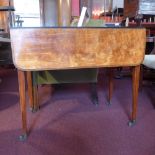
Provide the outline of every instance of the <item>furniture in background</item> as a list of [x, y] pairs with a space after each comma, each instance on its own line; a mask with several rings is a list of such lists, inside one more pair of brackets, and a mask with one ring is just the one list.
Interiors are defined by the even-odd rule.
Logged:
[[155, 55], [151, 54], [149, 55], [145, 55], [143, 63], [143, 65], [149, 68], [154, 69], [155, 69]]
[[20, 102], [22, 117], [22, 127], [23, 133], [20, 138], [23, 140], [27, 138], [28, 129], [27, 128], [26, 107], [25, 86], [26, 82], [25, 77], [25, 73], [31, 71], [59, 70], [81, 69], [88, 68], [93, 68], [110, 67], [131, 66], [133, 70], [133, 93], [132, 106], [131, 123], [135, 123], [136, 119], [137, 111], [138, 87], [140, 66], [142, 62], [144, 57], [146, 37], [145, 33], [145, 29], [139, 28], [134, 29], [120, 28], [23, 28], [25, 29], [19, 28], [21, 29], [10, 29], [11, 37], [12, 51], [14, 62], [14, 64], [18, 70], [19, 89], [20, 97]]
[[13, 64], [12, 59], [11, 44], [7, 42], [1, 42], [0, 40], [0, 65], [9, 65]]
[[[149, 37], [148, 36], [147, 41], [152, 42], [154, 42], [154, 47], [150, 53], [151, 54], [145, 54], [145, 55], [143, 63], [144, 66], [151, 69], [155, 69], [155, 37]], [[142, 83], [143, 81], [143, 72], [142, 74]], [[142, 69], [143, 71], [143, 67], [142, 65]]]
[[129, 18], [129, 27], [144, 27], [146, 28], [148, 33], [147, 35], [150, 36], [154, 36], [155, 34], [155, 1], [149, 0], [133, 0], [135, 1], [124, 0], [124, 19]]
[[21, 19], [20, 15], [16, 15], [15, 18], [15, 23], [17, 27], [22, 27], [24, 20]]
[[0, 27], [1, 33], [6, 32], [4, 33], [9, 33], [9, 29], [12, 25], [13, 27], [14, 22], [12, 21], [14, 20], [13, 17], [13, 13], [14, 9], [13, 4], [13, 0], [1, 0], [0, 3]]
[[[122, 25], [125, 25], [126, 21], [128, 21], [128, 27], [133, 28], [142, 27], [146, 28], [146, 35], [147, 39], [146, 44], [146, 49], [145, 54], [150, 54], [154, 45], [153, 44], [152, 38], [155, 36], [155, 1], [149, 0], [124, 0], [124, 11], [123, 16]], [[149, 71], [150, 73], [149, 75], [148, 71], [148, 68], [146, 71], [146, 67], [141, 67], [141, 80], [140, 84], [142, 87], [142, 82], [143, 76], [147, 78], [145, 79], [150, 79], [150, 75], [152, 74], [152, 70]], [[127, 71], [129, 72], [124, 71], [124, 67], [121, 72], [118, 71], [117, 77], [121, 77], [120, 78], [127, 75], [128, 76], [130, 76], [130, 70]]]
[[7, 0], [1, 0], [0, 3], [0, 65], [8, 65], [13, 64], [12, 61], [12, 56], [10, 40], [9, 32], [10, 26], [14, 25], [13, 24], [13, 13], [14, 9], [13, 5], [13, 1]]
[[155, 15], [155, 1], [149, 0], [133, 0], [135, 1], [129, 0], [124, 0], [124, 16], [127, 17], [136, 17], [142, 15]]
[[148, 83], [148, 82], [150, 83], [151, 81], [151, 84], [154, 80], [154, 75], [155, 75], [153, 71], [153, 69], [155, 69], [155, 37], [147, 37], [146, 41], [148, 42], [146, 43], [153, 43], [154, 48], [153, 46], [153, 48], [150, 48], [153, 50], [149, 50], [147, 51], [148, 48], [146, 48], [146, 50], [144, 60], [141, 66], [141, 70], [140, 83], [140, 89], [144, 88], [143, 87], [144, 81]]

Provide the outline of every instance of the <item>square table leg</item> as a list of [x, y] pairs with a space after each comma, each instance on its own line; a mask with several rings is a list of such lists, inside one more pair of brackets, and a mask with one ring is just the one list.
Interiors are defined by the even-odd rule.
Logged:
[[28, 93], [29, 99], [30, 109], [32, 112], [36, 112], [39, 108], [38, 93], [38, 86], [37, 85], [33, 86], [32, 72], [30, 71], [26, 71], [27, 79]]
[[109, 88], [108, 93], [108, 103], [106, 104], [111, 105], [111, 100], [113, 92], [113, 84], [114, 86], [113, 82], [114, 70], [114, 68], [108, 68], [108, 90]]
[[28, 87], [28, 91], [29, 101], [30, 109], [32, 112], [34, 107], [33, 98], [33, 94], [32, 81], [32, 75], [31, 71], [27, 71], [26, 74]]
[[25, 76], [24, 71], [18, 70], [18, 78], [19, 88], [20, 104], [21, 111], [22, 117], [22, 131], [23, 129], [22, 133], [23, 132], [21, 136], [20, 135], [20, 140], [23, 141], [27, 138], [27, 133], [28, 135], [27, 129], [27, 125], [26, 110], [26, 99], [25, 84]]
[[34, 107], [33, 112], [37, 112], [40, 108], [39, 102], [38, 91], [38, 85], [34, 85], [36, 86], [33, 86], [33, 105]]
[[132, 72], [132, 111], [131, 120], [129, 122], [129, 126], [133, 126], [135, 124], [136, 120], [137, 111], [138, 99], [138, 94], [139, 84], [140, 70], [140, 65], [136, 66], [135, 66], [131, 69], [133, 69]]

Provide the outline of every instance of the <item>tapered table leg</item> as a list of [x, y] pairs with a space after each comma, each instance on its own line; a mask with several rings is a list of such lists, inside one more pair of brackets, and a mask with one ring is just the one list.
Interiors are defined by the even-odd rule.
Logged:
[[108, 105], [112, 104], [111, 103], [111, 100], [113, 92], [113, 68], [108, 68], [108, 76], [109, 74], [108, 79], [108, 88], [109, 86], [108, 90], [109, 88], [108, 93]]
[[132, 76], [132, 111], [131, 120], [129, 122], [129, 126], [133, 126], [135, 124], [136, 120], [137, 111], [138, 95], [139, 83], [140, 69], [140, 65], [138, 66], [133, 67]]
[[32, 80], [32, 72], [31, 71], [27, 71], [26, 73], [27, 77], [28, 91], [29, 101], [30, 106], [30, 110], [33, 111], [34, 107], [34, 103], [33, 99], [34, 101], [33, 97], [33, 93]]
[[25, 78], [24, 71], [22, 71], [18, 70], [18, 77], [19, 89], [20, 101], [20, 105], [22, 117], [22, 127], [23, 133], [20, 137], [21, 142], [22, 141], [26, 140], [27, 136], [27, 125], [26, 110], [26, 100], [25, 85]]
[[38, 92], [38, 86], [37, 85], [33, 85], [32, 74], [32, 72], [30, 71], [25, 72], [27, 73], [27, 77], [28, 91], [29, 98], [30, 108], [32, 112], [36, 112], [39, 108]]
[[143, 65], [141, 65], [140, 68], [140, 78], [139, 82], [140, 80], [139, 85], [139, 90], [142, 91], [143, 85]]
[[91, 87], [91, 97], [93, 104], [98, 105], [99, 103], [98, 98], [97, 87], [97, 83], [90, 83]]
[[38, 92], [38, 86], [36, 85], [34, 86], [33, 87], [33, 101], [34, 105], [33, 108], [33, 112], [39, 111], [37, 110], [41, 107], [39, 105]]

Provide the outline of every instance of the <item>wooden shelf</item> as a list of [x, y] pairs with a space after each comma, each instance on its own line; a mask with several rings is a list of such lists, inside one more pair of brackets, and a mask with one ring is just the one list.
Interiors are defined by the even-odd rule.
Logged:
[[14, 7], [12, 6], [0, 6], [0, 11], [15, 11]]
[[[145, 22], [141, 23], [141, 26], [147, 28], [155, 28], [155, 22]], [[134, 22], [129, 22], [129, 26], [132, 27], [137, 27], [137, 24]]]

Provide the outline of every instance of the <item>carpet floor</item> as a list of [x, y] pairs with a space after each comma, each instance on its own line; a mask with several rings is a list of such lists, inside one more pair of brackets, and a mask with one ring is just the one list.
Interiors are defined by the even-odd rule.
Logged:
[[28, 126], [30, 134], [26, 142], [20, 142], [18, 138], [21, 133], [21, 116], [19, 104], [18, 83], [16, 70], [6, 69], [8, 70], [0, 70], [0, 76], [1, 80], [0, 87], [0, 155], [155, 155], [155, 111], [154, 107], [155, 101], [155, 86], [144, 86], [142, 91], [139, 92], [139, 100], [136, 126], [130, 127], [127, 124], [130, 117], [132, 100], [131, 83], [131, 78], [127, 77], [120, 79], [114, 79], [115, 84], [112, 103], [109, 107], [106, 103], [107, 93], [108, 88], [107, 85], [107, 79], [106, 74], [100, 74], [98, 86], [99, 106], [93, 105], [90, 99], [90, 89], [88, 84], [74, 84], [62, 85], [62, 87], [56, 88], [54, 91], [50, 85], [39, 86], [39, 100], [42, 108], [36, 113], [31, 113], [29, 106], [27, 103]]

